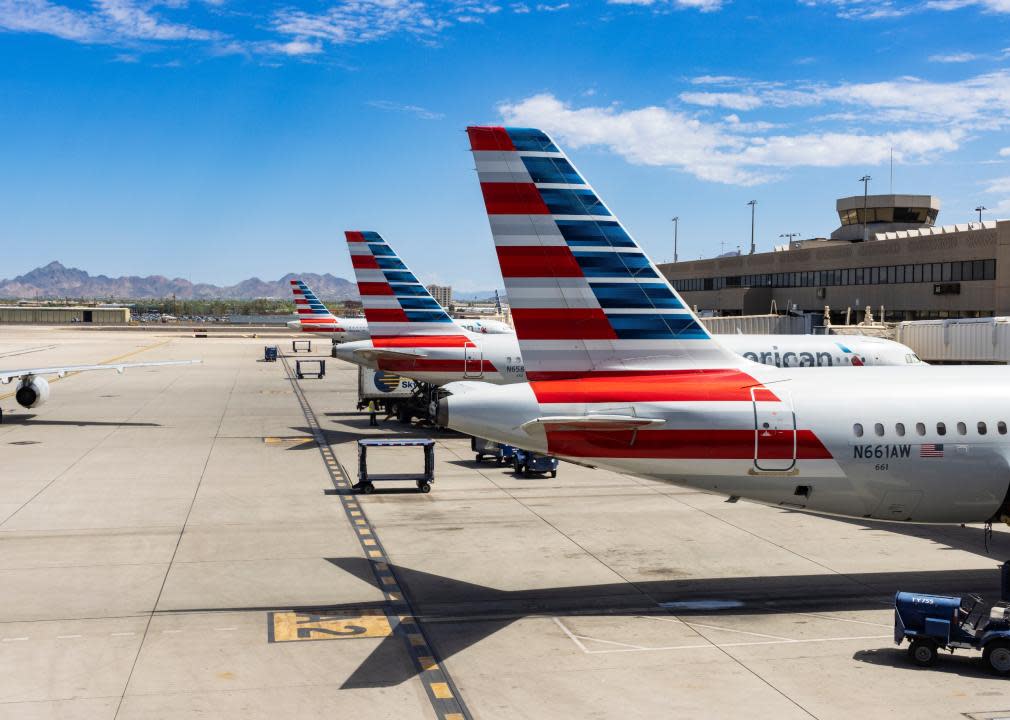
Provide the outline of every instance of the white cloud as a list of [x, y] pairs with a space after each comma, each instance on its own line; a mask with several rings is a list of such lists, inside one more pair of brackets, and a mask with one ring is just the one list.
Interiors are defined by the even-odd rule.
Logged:
[[926, 7], [936, 10], [947, 11], [976, 6], [986, 11], [1001, 13], [1010, 13], [1010, 0], [933, 0], [926, 3]]
[[313, 13], [292, 9], [281, 10], [275, 16], [274, 29], [280, 33], [305, 38], [313, 38], [338, 45], [373, 41], [396, 33], [405, 33], [426, 37], [434, 36], [450, 24], [447, 19], [433, 15], [425, 4], [417, 0], [346, 0], [320, 13]]
[[428, 120], [434, 120], [443, 118], [444, 114], [431, 111], [420, 106], [408, 104], [401, 104], [383, 100], [367, 102], [369, 106], [382, 110], [412, 114], [421, 119]]
[[890, 19], [904, 16], [912, 12], [916, 9], [914, 5], [897, 3], [892, 0], [800, 0], [801, 4], [812, 7], [819, 6], [835, 7], [837, 16], [844, 19], [861, 20], [869, 20]]
[[538, 11], [547, 12], [555, 12], [567, 9], [571, 6], [568, 2], [564, 2], [553, 5], [545, 4], [539, 4], [535, 7]]
[[[160, 4], [153, 1], [142, 4], [134, 0], [94, 0], [92, 11], [77, 10], [46, 0], [0, 0], [0, 29], [21, 32], [37, 32], [79, 42], [118, 44], [134, 40], [179, 41], [205, 41], [222, 39], [223, 35], [214, 31], [167, 21], [152, 12], [152, 8]], [[179, 3], [161, 2], [168, 7], [179, 7]]]
[[1006, 176], [991, 179], [985, 182], [984, 193], [990, 196], [994, 196], [993, 200], [987, 201], [992, 205], [988, 209], [997, 216], [1005, 218], [1010, 216], [1010, 176]]
[[680, 99], [687, 103], [710, 107], [723, 107], [728, 109], [745, 111], [755, 109], [763, 104], [762, 99], [751, 93], [728, 93], [706, 92], [686, 92], [679, 95]]
[[831, 167], [857, 165], [863, 167], [886, 162], [893, 147], [896, 162], [906, 162], [957, 149], [965, 134], [960, 130], [905, 131], [878, 134], [830, 132], [760, 137], [744, 134], [728, 125], [708, 123], [681, 112], [655, 106], [623, 111], [615, 106], [573, 108], [549, 94], [539, 94], [515, 103], [504, 103], [498, 108], [506, 124], [542, 127], [570, 147], [603, 146], [634, 164], [678, 168], [706, 180], [733, 184], [752, 185], [774, 179], [782, 169], [803, 166]]
[[930, 62], [948, 63], [960, 63], [969, 62], [979, 58], [976, 54], [969, 52], [957, 52], [959, 53], [939, 54], [932, 55], [928, 58]]
[[999, 150], [999, 155], [1002, 157], [1010, 157], [1010, 147], [1005, 147]]
[[623, 5], [637, 5], [642, 6], [665, 5], [671, 5], [678, 9], [694, 9], [704, 13], [717, 11], [722, 9], [723, 4], [723, 0], [607, 0], [608, 4]]

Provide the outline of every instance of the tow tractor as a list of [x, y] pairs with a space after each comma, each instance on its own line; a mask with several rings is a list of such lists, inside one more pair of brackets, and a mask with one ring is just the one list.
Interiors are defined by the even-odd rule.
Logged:
[[1003, 676], [1010, 675], [1010, 609], [1007, 602], [1002, 601], [992, 605], [985, 603], [979, 595], [957, 597], [898, 592], [895, 597], [894, 641], [898, 646], [907, 638], [910, 643], [908, 653], [911, 660], [919, 666], [930, 666], [935, 663], [939, 649], [944, 648], [952, 653], [957, 649], [981, 650], [984, 664], [993, 673]]
[[531, 477], [534, 473], [538, 474], [549, 473], [552, 478], [557, 477], [558, 460], [552, 456], [544, 455], [537, 453], [516, 448], [513, 455], [512, 461], [514, 472], [523, 474], [527, 478]]

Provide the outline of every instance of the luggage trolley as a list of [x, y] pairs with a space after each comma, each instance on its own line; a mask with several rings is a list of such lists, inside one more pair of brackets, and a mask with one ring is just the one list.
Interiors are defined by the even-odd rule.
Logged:
[[[419, 492], [428, 493], [434, 480], [434, 451], [435, 441], [430, 438], [409, 438], [405, 439], [388, 440], [368, 439], [358, 440], [358, 482], [352, 487], [366, 494], [371, 494], [374, 490], [373, 483], [383, 481], [414, 481]], [[383, 447], [422, 447], [424, 454], [424, 469], [422, 474], [414, 473], [402, 473], [369, 475], [367, 468], [367, 457], [368, 449]]]

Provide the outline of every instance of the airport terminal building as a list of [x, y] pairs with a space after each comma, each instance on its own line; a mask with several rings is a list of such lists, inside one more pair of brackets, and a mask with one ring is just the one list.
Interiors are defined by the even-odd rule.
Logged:
[[772, 252], [730, 256], [658, 266], [692, 307], [722, 315], [757, 314], [790, 309], [819, 313], [830, 305], [834, 322], [843, 322], [847, 307], [860, 317], [867, 304], [877, 313], [882, 305], [889, 321], [1010, 315], [1010, 221], [991, 221], [935, 226], [940, 204], [935, 197], [920, 195], [861, 195], [837, 200], [836, 207], [841, 225], [829, 238], [798, 240]]

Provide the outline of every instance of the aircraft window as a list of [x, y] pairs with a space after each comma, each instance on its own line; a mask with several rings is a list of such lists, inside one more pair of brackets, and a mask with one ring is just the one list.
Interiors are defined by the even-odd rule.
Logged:
[[979, 435], [987, 435], [987, 427], [985, 422], [977, 422], [977, 430]]
[[958, 422], [956, 428], [957, 426], [957, 431], [959, 435], [966, 435], [966, 424], [963, 422]]
[[997, 429], [999, 434], [1003, 435], [1007, 434], [1007, 424], [1003, 421], [998, 421], [997, 425]]
[[920, 436], [924, 436], [926, 431], [924, 423], [918, 422], [916, 425], [916, 433]]
[[862, 424], [856, 423], [853, 427], [853, 431], [856, 437], [862, 437], [864, 433]]
[[874, 428], [875, 434], [878, 436], [884, 436], [884, 428], [883, 424], [879, 423], [875, 423]]
[[896, 423], [895, 428], [896, 434], [900, 437], [905, 437], [905, 427], [903, 423]]
[[937, 434], [943, 436], [946, 434], [946, 428], [944, 423], [940, 422], [936, 425]]

